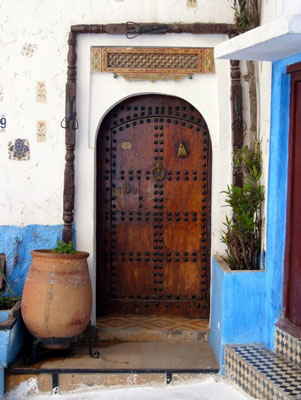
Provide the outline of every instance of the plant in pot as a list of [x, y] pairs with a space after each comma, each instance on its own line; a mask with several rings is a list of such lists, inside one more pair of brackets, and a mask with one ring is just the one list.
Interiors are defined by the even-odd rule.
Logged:
[[66, 348], [84, 331], [90, 320], [92, 301], [92, 294], [87, 262], [89, 253], [75, 250], [73, 242], [66, 243], [58, 240], [56, 249], [48, 250], [43, 249], [31, 251], [32, 261], [24, 286], [21, 309], [24, 321], [30, 333], [36, 338], [34, 345], [40, 345], [51, 349]]
[[0, 293], [0, 310], [8, 310], [13, 308], [16, 304], [18, 301], [20, 304], [21, 296], [15, 296], [11, 286], [5, 274], [5, 268], [4, 257], [0, 257], [0, 279], [4, 282], [5, 282], [7, 288], [8, 294], [4, 292], [5, 293]]
[[227, 187], [227, 190], [222, 192], [226, 194], [226, 206], [231, 207], [232, 213], [231, 217], [226, 217], [225, 228], [222, 233], [221, 241], [226, 244], [226, 256], [223, 258], [232, 270], [255, 270], [260, 268], [261, 236], [262, 221], [261, 210], [261, 206], [264, 199], [264, 187], [260, 183], [262, 172], [262, 160], [260, 146], [260, 142], [255, 142], [254, 150], [251, 150], [246, 146], [239, 150], [234, 158], [234, 163], [236, 168], [243, 172], [244, 179], [244, 183], [242, 187], [233, 185]]

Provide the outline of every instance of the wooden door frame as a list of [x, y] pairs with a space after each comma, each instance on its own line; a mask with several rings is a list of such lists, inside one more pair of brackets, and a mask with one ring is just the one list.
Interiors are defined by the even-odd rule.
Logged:
[[[74, 163], [75, 155], [76, 131], [78, 127], [76, 116], [77, 80], [76, 81], [77, 67], [77, 36], [83, 34], [95, 34], [126, 35], [128, 38], [129, 28], [129, 23], [120, 23], [122, 24], [86, 25], [71, 25], [68, 41], [66, 97], [65, 104], [65, 116], [62, 121], [61, 125], [65, 130], [65, 144], [66, 152], [65, 159], [63, 201], [63, 217], [64, 225], [62, 235], [63, 240], [67, 242], [72, 241], [75, 200], [75, 168]], [[154, 34], [158, 35], [169, 34], [195, 34], [199, 35], [203, 34], [227, 34], [230, 38], [238, 34], [237, 28], [234, 24], [194, 23], [190, 24], [172, 23], [168, 24], [152, 23], [137, 23], [130, 26], [130, 29], [134, 29], [136, 35], [149, 34]], [[238, 60], [230, 60], [231, 87], [230, 94], [230, 98], [232, 122], [232, 144], [234, 154], [243, 144], [243, 135], [242, 112], [243, 108], [240, 65]], [[240, 180], [233, 165], [233, 181], [236, 185]]]
[[[206, 214], [207, 221], [206, 221], [208, 237], [207, 238], [207, 249], [208, 249], [206, 257], [207, 273], [207, 287], [208, 315], [208, 321], [210, 317], [211, 297], [210, 298], [211, 279], [211, 213], [212, 191], [212, 143], [210, 133], [208, 128], [208, 156], [207, 161], [208, 167], [207, 206]], [[97, 161], [100, 157], [97, 151], [98, 145], [96, 147], [96, 215], [96, 219], [100, 212], [101, 202], [99, 193], [102, 192], [102, 186], [100, 189], [97, 184], [100, 176], [103, 176], [103, 172], [102, 163]], [[96, 284], [99, 280], [104, 279], [103, 269], [102, 271], [99, 265], [100, 253], [99, 248], [96, 248]], [[121, 104], [126, 99], [122, 98], [118, 103], [114, 105], [113, 109], [109, 110], [104, 117], [98, 129], [97, 137], [96, 141], [98, 142], [106, 116]], [[102, 301], [101, 299], [104, 294], [96, 288], [96, 317], [99, 317], [99, 305]], [[156, 93], [150, 93], [147, 95], [157, 95], [177, 98], [189, 103], [187, 100], [179, 96], [167, 95]], [[100, 236], [101, 227], [96, 222], [96, 238]], [[208, 127], [207, 122], [199, 110], [194, 107], [202, 117], [206, 123], [207, 129]], [[130, 98], [140, 97], [141, 93], [131, 96]]]
[[281, 319], [277, 325], [277, 326], [291, 334], [293, 336], [301, 340], [301, 327], [295, 324], [288, 319], [289, 296], [290, 288], [290, 254], [291, 248], [292, 226], [292, 213], [291, 213], [293, 189], [292, 177], [294, 153], [295, 153], [294, 145], [295, 139], [295, 119], [293, 118], [295, 111], [295, 97], [294, 86], [297, 81], [301, 81], [301, 62], [299, 62], [288, 66], [286, 71], [290, 76], [291, 80], [290, 85], [289, 127], [288, 161], [287, 180], [287, 194], [286, 217], [286, 230], [285, 243], [284, 266], [283, 291], [283, 303]]

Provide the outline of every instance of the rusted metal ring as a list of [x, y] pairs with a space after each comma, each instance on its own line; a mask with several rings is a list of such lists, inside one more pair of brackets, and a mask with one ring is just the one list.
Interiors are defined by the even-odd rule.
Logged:
[[165, 169], [161, 163], [162, 162], [157, 162], [155, 166], [152, 171], [152, 172], [154, 179], [159, 181], [163, 180], [166, 174], [166, 173]]

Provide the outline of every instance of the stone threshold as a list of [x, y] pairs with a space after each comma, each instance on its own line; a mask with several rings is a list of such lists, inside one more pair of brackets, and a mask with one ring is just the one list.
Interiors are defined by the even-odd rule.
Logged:
[[80, 388], [98, 386], [102, 387], [115, 386], [160, 384], [164, 385], [173, 382], [184, 382], [199, 379], [205, 374], [218, 374], [218, 366], [208, 342], [128, 342], [112, 341], [110, 342], [96, 342], [92, 343], [93, 351], [100, 351], [100, 358], [91, 358], [87, 347], [78, 347], [69, 352], [63, 351], [58, 351], [51, 353], [31, 366], [26, 366], [24, 356], [18, 358], [6, 371], [5, 383], [7, 392], [14, 389], [20, 384], [32, 378], [36, 380], [39, 392], [44, 393], [51, 393], [56, 386], [63, 392], [75, 390]]

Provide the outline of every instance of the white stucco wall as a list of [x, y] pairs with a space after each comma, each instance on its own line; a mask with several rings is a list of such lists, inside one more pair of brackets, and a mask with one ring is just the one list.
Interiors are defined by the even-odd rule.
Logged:
[[262, 25], [272, 21], [278, 18], [287, 17], [294, 15], [301, 15], [301, 0], [260, 0], [261, 17], [260, 20]]
[[261, 182], [265, 189], [265, 200], [262, 209], [263, 220], [262, 237], [262, 247], [264, 251], [266, 248], [266, 215], [267, 199], [268, 179], [269, 157], [270, 133], [270, 124], [271, 102], [271, 92], [272, 70], [272, 64], [269, 62], [256, 62], [257, 70], [257, 90], [258, 112], [258, 128], [263, 164], [263, 170]]
[[288, 16], [301, 14], [301, 0], [275, 0], [275, 4], [276, 18], [280, 18], [284, 16]]
[[[275, 19], [276, 18], [275, 7], [276, 9], [275, 0], [262, 0], [259, 2], [260, 12], [260, 24], [262, 25], [267, 23]], [[282, 1], [284, 0], [280, 0]]]

